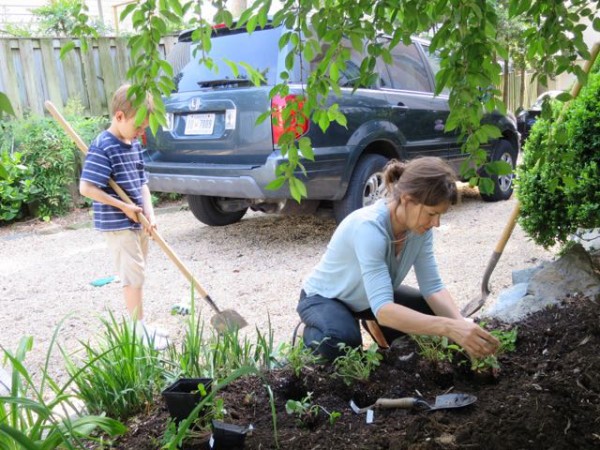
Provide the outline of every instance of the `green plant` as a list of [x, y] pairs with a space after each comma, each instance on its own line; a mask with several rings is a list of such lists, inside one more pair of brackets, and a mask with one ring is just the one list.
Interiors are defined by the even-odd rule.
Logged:
[[378, 367], [383, 357], [377, 350], [377, 345], [371, 345], [365, 352], [360, 348], [355, 348], [341, 343], [337, 345], [345, 354], [337, 357], [333, 362], [334, 370], [334, 376], [341, 378], [345, 384], [350, 386], [356, 381], [364, 382], [368, 381], [370, 375], [376, 367]]
[[[492, 371], [493, 374], [500, 369], [500, 364], [497, 357], [503, 354], [514, 351], [516, 347], [518, 328], [516, 327], [508, 331], [498, 330], [491, 330], [490, 333], [500, 341], [500, 346], [494, 355], [490, 355], [484, 358], [471, 358], [471, 370], [478, 373]], [[486, 323], [481, 321], [480, 326], [485, 327]]]
[[165, 370], [160, 359], [159, 351], [154, 349], [152, 345], [142, 342], [142, 330], [123, 319], [119, 324], [111, 312], [109, 320], [102, 320], [105, 329], [97, 344], [83, 343], [84, 355], [80, 364], [76, 364], [72, 357], [63, 352], [65, 358], [67, 370], [76, 385], [76, 393], [84, 402], [89, 411], [95, 413], [105, 413], [110, 417], [125, 419], [142, 410], [145, 406], [153, 401], [154, 395], [163, 386]]
[[323, 407], [320, 405], [312, 404], [312, 392], [309, 392], [305, 397], [300, 400], [288, 400], [285, 406], [287, 414], [296, 416], [301, 424], [305, 424], [318, 416], [319, 411], [323, 411], [328, 417], [330, 425], [334, 425], [337, 420], [341, 417], [341, 413], [334, 411], [330, 413]]
[[447, 337], [443, 336], [415, 335], [411, 335], [411, 337], [417, 344], [419, 348], [419, 354], [430, 362], [452, 362], [456, 353], [458, 352], [462, 352], [462, 348], [459, 345], [451, 343]]
[[[4, 358], [12, 367], [11, 385], [9, 394], [0, 398], [0, 448], [8, 450], [27, 449], [49, 450], [57, 448], [66, 449], [86, 448], [86, 442], [94, 441], [93, 432], [98, 428], [112, 436], [126, 432], [125, 426], [116, 420], [98, 415], [72, 414], [79, 411], [74, 402], [74, 396], [70, 391], [71, 379], [61, 386], [48, 375], [48, 365], [59, 327], [57, 327], [48, 350], [39, 385], [35, 384], [24, 363], [26, 354], [33, 347], [33, 338], [29, 337], [22, 338], [14, 355], [3, 347]], [[48, 387], [53, 395], [51, 399], [47, 401]]]
[[[53, 216], [66, 213], [72, 206], [78, 196], [78, 184], [82, 155], [71, 140], [53, 119], [41, 117], [29, 116], [21, 120], [14, 120], [3, 126], [1, 147], [5, 151], [22, 154], [20, 163], [29, 167], [30, 188], [24, 201], [29, 205], [33, 215], [48, 220]], [[72, 99], [65, 109], [66, 116], [74, 128], [78, 130], [84, 141], [90, 142], [101, 129], [105, 121], [103, 117], [89, 118], [83, 117], [80, 103]]]
[[578, 228], [595, 228], [600, 226], [600, 178], [598, 174], [600, 170], [600, 130], [597, 119], [600, 114], [600, 64], [596, 64], [586, 86], [581, 91], [578, 97], [571, 102], [564, 113], [564, 121], [559, 121], [560, 109], [554, 103], [552, 110], [535, 123], [523, 149], [523, 163], [518, 170], [518, 196], [521, 203], [521, 216], [520, 223], [529, 236], [538, 244], [549, 247], [557, 243], [565, 243]]
[[8, 222], [22, 217], [25, 213], [25, 205], [30, 195], [34, 190], [32, 184], [31, 176], [32, 170], [21, 163], [22, 158], [22, 154], [18, 152], [0, 151], [0, 165], [3, 169], [3, 175], [0, 179], [0, 222]]
[[283, 360], [290, 366], [295, 376], [300, 377], [303, 368], [311, 366], [316, 364], [320, 361], [320, 357], [314, 353], [311, 349], [305, 346], [302, 340], [299, 340], [295, 346], [287, 343], [283, 343], [280, 345], [278, 353]]

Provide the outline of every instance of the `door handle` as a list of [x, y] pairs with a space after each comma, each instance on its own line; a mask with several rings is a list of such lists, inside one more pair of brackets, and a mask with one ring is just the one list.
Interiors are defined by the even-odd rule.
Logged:
[[403, 102], [398, 102], [397, 104], [392, 106], [393, 109], [395, 109], [403, 111], [408, 111], [409, 109], [408, 105], [407, 107]]

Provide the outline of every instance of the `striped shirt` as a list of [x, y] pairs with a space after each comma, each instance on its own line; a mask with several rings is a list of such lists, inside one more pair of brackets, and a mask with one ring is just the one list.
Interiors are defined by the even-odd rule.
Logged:
[[[144, 168], [144, 162], [142, 156], [142, 149], [138, 141], [134, 140], [131, 145], [126, 144], [107, 131], [104, 131], [98, 135], [89, 148], [84, 164], [81, 176], [81, 180], [89, 182], [116, 198], [120, 198], [108, 184], [111, 178], [122, 188], [136, 205], [142, 206], [142, 188], [148, 181]], [[114, 231], [128, 229], [141, 229], [141, 224], [131, 221], [120, 209], [95, 201], [93, 202], [94, 224], [95, 229], [102, 231]]]

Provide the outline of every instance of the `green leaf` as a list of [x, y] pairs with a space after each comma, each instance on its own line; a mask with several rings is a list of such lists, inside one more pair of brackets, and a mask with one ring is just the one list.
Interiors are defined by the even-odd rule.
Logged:
[[282, 176], [275, 179], [269, 183], [265, 186], [265, 189], [270, 190], [278, 190], [285, 184], [286, 178]]
[[1, 118], [3, 112], [4, 113], [15, 116], [15, 114], [10, 101], [6, 94], [2, 92], [0, 92], [0, 116]]
[[299, 139], [298, 144], [300, 151], [304, 158], [314, 161], [314, 152], [312, 147], [310, 138], [306, 137], [303, 137]]
[[75, 44], [73, 41], [69, 41], [61, 48], [60, 53], [60, 58], [63, 59], [67, 52], [68, 52], [74, 49], [75, 48]]
[[495, 185], [494, 181], [487, 177], [480, 177], [479, 179], [479, 183], [478, 183], [480, 191], [484, 193], [485, 194], [493, 194]]

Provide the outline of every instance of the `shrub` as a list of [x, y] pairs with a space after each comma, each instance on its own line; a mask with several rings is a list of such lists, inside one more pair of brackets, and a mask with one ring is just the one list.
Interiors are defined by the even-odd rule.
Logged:
[[[82, 155], [73, 142], [53, 119], [36, 116], [29, 116], [24, 119], [3, 123], [0, 144], [2, 152], [13, 155], [17, 153], [22, 154], [20, 163], [28, 168], [29, 189], [21, 193], [25, 195], [21, 201], [29, 206], [32, 215], [48, 220], [53, 216], [64, 214], [69, 211], [75, 202], [74, 198], [78, 198], [77, 187], [81, 167]], [[80, 104], [76, 101], [71, 101], [66, 108], [64, 114], [85, 142], [90, 142], [103, 127], [105, 119], [101, 117], [85, 118]], [[10, 200], [8, 189], [6, 193], [0, 190], [0, 204]]]
[[25, 213], [25, 207], [30, 194], [32, 190], [31, 170], [26, 166], [21, 163], [22, 154], [18, 152], [1, 151], [0, 154], [0, 164], [3, 169], [3, 175], [0, 179], [0, 223], [20, 219]]
[[583, 88], [578, 97], [571, 103], [562, 123], [557, 125], [558, 109], [555, 104], [552, 120], [541, 119], [536, 122], [523, 150], [523, 162], [518, 171], [518, 195], [522, 209], [520, 222], [525, 231], [532, 237], [535, 242], [547, 248], [558, 242], [565, 242], [579, 228], [595, 228], [600, 226], [600, 176], [598, 176], [600, 163], [600, 91], [600, 75], [596, 64], [594, 73], [590, 75], [587, 86]]

